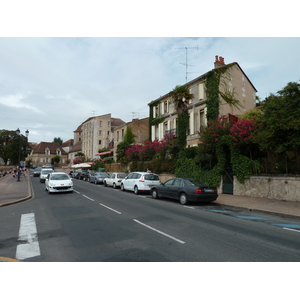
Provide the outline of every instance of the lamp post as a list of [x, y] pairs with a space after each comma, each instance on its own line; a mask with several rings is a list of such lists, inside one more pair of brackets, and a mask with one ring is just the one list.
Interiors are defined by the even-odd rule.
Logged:
[[[17, 180], [19, 183], [20, 179], [21, 171], [20, 167], [21, 168], [20, 164], [21, 156], [21, 133], [19, 127], [16, 131], [17, 136], [18, 134], [19, 142], [19, 148], [18, 163], [18, 172], [17, 176], [18, 178]], [[25, 132], [26, 136], [27, 139], [29, 134], [28, 128]]]

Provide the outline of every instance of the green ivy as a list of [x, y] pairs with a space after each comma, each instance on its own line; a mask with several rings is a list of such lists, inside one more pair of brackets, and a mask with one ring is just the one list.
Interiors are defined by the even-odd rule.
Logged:
[[[213, 120], [217, 118], [219, 114], [220, 95], [228, 105], [236, 107], [239, 109], [242, 106], [239, 101], [235, 97], [236, 93], [234, 89], [230, 92], [226, 87], [227, 85], [224, 79], [222, 81], [222, 77], [231, 67], [232, 69], [233, 65], [228, 65], [220, 68], [214, 69], [206, 74], [206, 86], [207, 98], [206, 102], [207, 106], [207, 120]], [[221, 93], [219, 89], [220, 85], [224, 86], [225, 92]]]
[[224, 173], [226, 165], [226, 148], [230, 150], [230, 162], [232, 166], [233, 171], [239, 182], [244, 183], [245, 179], [250, 177], [252, 174], [252, 170], [255, 166], [255, 161], [253, 161], [249, 158], [245, 156], [241, 155], [238, 147], [232, 144], [231, 137], [229, 136], [223, 136], [217, 144], [216, 149], [217, 164], [210, 170], [202, 170], [196, 162], [196, 157], [193, 159], [185, 157], [183, 150], [180, 154], [179, 158], [176, 162], [175, 169], [175, 175], [178, 177], [190, 177], [199, 179], [210, 185], [216, 186], [220, 185], [222, 176]]

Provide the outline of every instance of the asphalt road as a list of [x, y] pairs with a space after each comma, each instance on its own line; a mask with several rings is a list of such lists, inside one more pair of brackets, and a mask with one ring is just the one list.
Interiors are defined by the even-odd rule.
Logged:
[[62, 193], [48, 195], [38, 178], [31, 177], [35, 193], [33, 199], [0, 209], [0, 257], [8, 257], [26, 261], [51, 262], [75, 262], [79, 261], [90, 262], [222, 262], [273, 262], [271, 261], [284, 262], [300, 261], [300, 223], [270, 215], [265, 215], [239, 210], [228, 210], [216, 204], [193, 204], [185, 207], [173, 200], [154, 200], [148, 195], [135, 195], [131, 192], [126, 192], [101, 185], [96, 185], [74, 179], [75, 192], [66, 194]]

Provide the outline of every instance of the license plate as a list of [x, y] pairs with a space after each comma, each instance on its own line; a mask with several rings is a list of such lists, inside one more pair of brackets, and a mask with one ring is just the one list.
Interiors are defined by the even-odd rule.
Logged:
[[214, 190], [212, 189], [206, 189], [203, 191], [208, 192], [214, 192]]

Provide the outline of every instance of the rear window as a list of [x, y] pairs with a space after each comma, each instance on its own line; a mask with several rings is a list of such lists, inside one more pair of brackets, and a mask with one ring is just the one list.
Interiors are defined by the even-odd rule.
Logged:
[[126, 174], [117, 174], [117, 178], [125, 178], [126, 176]]
[[145, 180], [159, 181], [159, 179], [158, 175], [152, 174], [148, 174], [144, 175], [144, 177]]

